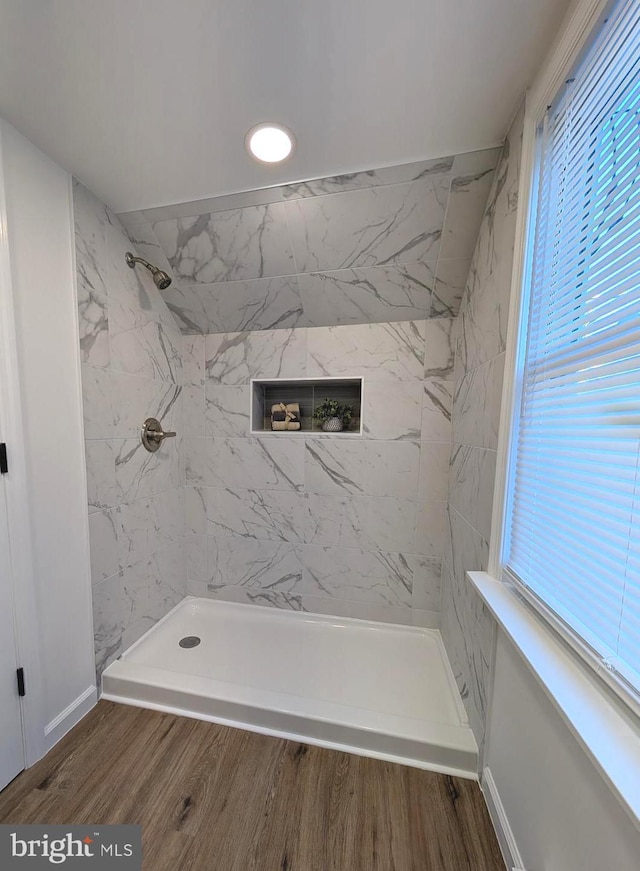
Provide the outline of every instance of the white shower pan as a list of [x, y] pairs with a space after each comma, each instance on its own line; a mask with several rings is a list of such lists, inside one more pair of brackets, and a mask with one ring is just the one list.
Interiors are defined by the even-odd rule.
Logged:
[[[477, 746], [467, 720], [438, 630], [295, 612], [188, 597], [103, 672], [103, 699], [155, 709], [303, 742], [471, 778], [477, 777]], [[178, 642], [191, 635], [200, 639], [198, 646], [182, 648]]]

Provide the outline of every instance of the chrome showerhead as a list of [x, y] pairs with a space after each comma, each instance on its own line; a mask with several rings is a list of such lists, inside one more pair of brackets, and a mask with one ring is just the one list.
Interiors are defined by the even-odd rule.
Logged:
[[163, 290], [171, 286], [172, 280], [167, 273], [147, 261], [143, 258], [134, 255], [130, 252], [125, 253], [125, 259], [128, 266], [133, 269], [137, 263], [144, 265], [152, 274], [154, 282], [159, 289]]

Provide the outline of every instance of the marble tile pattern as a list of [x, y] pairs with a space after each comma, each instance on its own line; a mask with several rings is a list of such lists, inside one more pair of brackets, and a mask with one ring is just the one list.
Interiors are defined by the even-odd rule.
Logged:
[[[482, 215], [494, 176], [499, 150], [495, 148], [394, 167], [372, 170], [120, 215], [139, 252], [173, 275], [173, 284], [161, 293], [184, 334], [257, 331], [286, 328], [409, 321], [457, 317]], [[91, 271], [91, 242], [88, 238], [86, 308], [100, 311], [101, 287]], [[95, 341], [91, 330], [84, 338], [87, 345]]]
[[[513, 258], [523, 117], [521, 111], [513, 123], [500, 157], [491, 186], [460, 307], [451, 406], [453, 432], [441, 597], [441, 630], [446, 649], [478, 743], [482, 751], [485, 734], [487, 696], [492, 666], [495, 624], [483, 603], [466, 579], [466, 571], [487, 569], [506, 338]], [[483, 163], [464, 167], [471, 177], [482, 170]], [[467, 233], [460, 223], [460, 233]]]
[[[451, 441], [455, 319], [408, 321], [183, 336], [184, 394], [196, 397], [185, 421], [187, 567], [189, 591], [193, 594], [291, 609], [431, 626], [438, 625], [442, 559], [446, 538], [446, 505]], [[250, 434], [250, 378], [304, 377], [358, 375], [364, 377], [363, 437], [266, 433]]]
[[[512, 133], [501, 155], [494, 149], [120, 216], [122, 223], [78, 184], [74, 189], [96, 648], [98, 673], [186, 593], [269, 606], [422, 625], [441, 624], [452, 664], [480, 742], [493, 638], [491, 621], [467, 585], [463, 572], [486, 564], [508, 297], [516, 203], [518, 136]], [[249, 433], [249, 379], [356, 375], [365, 377], [362, 438], [255, 436]], [[137, 439], [142, 407], [182, 435], [155, 456], [143, 451]], [[160, 296], [145, 272], [126, 268], [122, 255], [131, 247], [173, 275], [173, 285]]]
[[[182, 336], [148, 273], [142, 269], [129, 270], [124, 261], [124, 253], [130, 249], [161, 263], [158, 250], [136, 248], [119, 220], [80, 184], [73, 183], [80, 340], [88, 492], [90, 543], [97, 675], [186, 594], [186, 569], [184, 515]], [[181, 437], [167, 442], [155, 455], [144, 450], [139, 439], [140, 425], [149, 416], [157, 417], [166, 429], [177, 431]]]

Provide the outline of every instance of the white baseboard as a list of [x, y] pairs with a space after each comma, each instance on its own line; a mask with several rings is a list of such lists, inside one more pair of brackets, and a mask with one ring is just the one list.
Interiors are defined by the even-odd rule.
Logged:
[[481, 786], [504, 860], [508, 871], [524, 871], [524, 865], [512, 830], [507, 817], [504, 806], [498, 792], [496, 784], [489, 768], [485, 766], [482, 773]]
[[97, 690], [96, 685], [90, 686], [49, 723], [45, 726], [45, 752], [51, 750], [97, 703]]

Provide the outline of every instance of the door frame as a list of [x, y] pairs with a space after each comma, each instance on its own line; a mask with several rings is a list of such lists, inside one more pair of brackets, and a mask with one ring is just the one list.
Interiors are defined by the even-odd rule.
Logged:
[[30, 519], [30, 503], [28, 470], [25, 456], [19, 447], [25, 443], [21, 394], [19, 356], [15, 326], [15, 308], [13, 299], [2, 145], [2, 134], [0, 129], [0, 414], [3, 429], [2, 436], [7, 445], [9, 460], [9, 473], [5, 478], [10, 547], [10, 581], [15, 612], [14, 617], [18, 662], [25, 672], [26, 695], [20, 699], [21, 705], [25, 766], [29, 767], [42, 757], [46, 751], [43, 723], [44, 713], [39, 624], [32, 550], [32, 529]]

